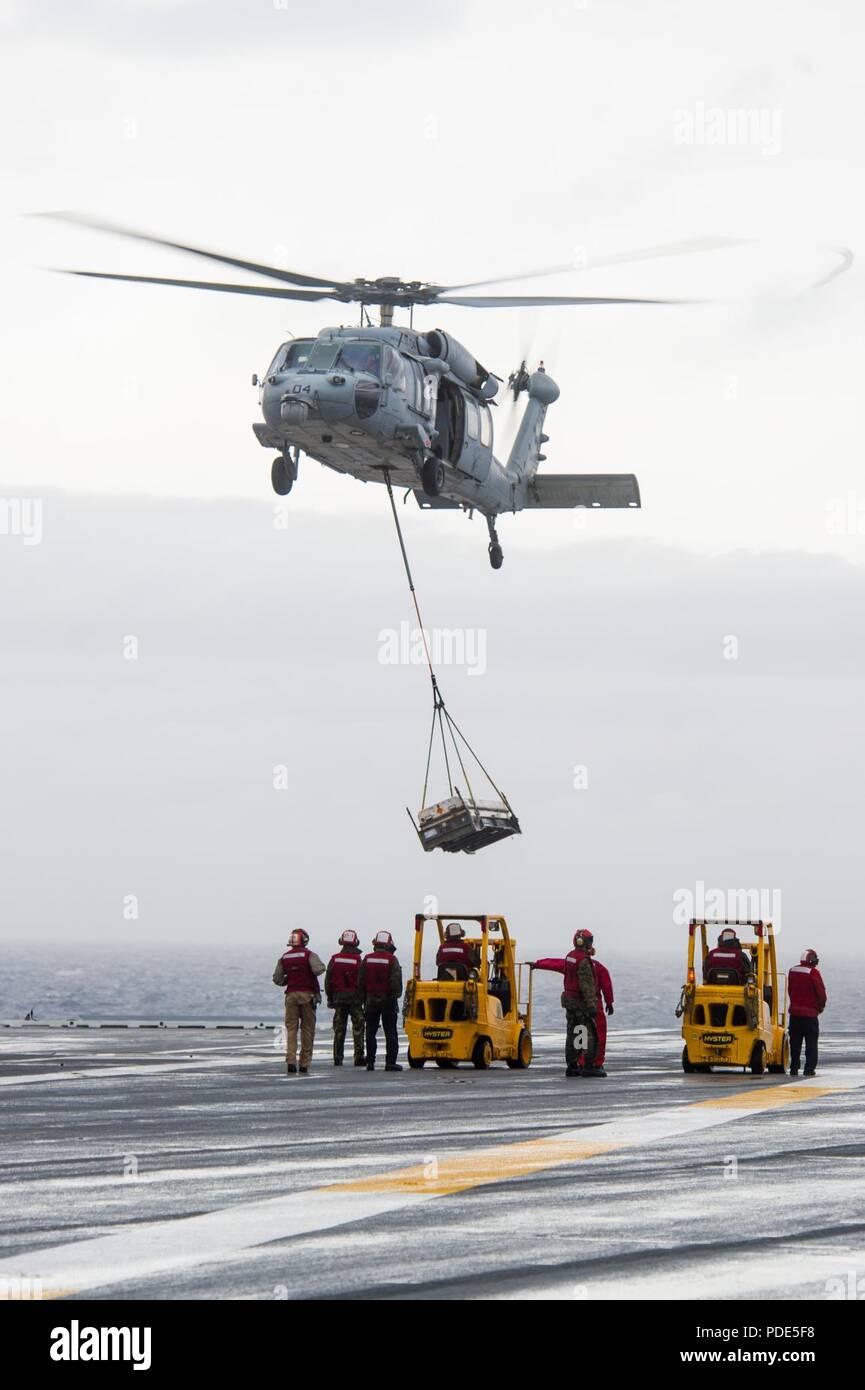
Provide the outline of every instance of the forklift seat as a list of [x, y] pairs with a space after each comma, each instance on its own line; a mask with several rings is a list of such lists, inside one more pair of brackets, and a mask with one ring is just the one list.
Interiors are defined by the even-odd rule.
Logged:
[[729, 985], [738, 986], [743, 983], [737, 970], [731, 967], [715, 967], [708, 971], [705, 983], [711, 985]]
[[463, 964], [449, 965], [442, 964], [437, 967], [437, 981], [465, 981], [468, 977], [468, 968]]

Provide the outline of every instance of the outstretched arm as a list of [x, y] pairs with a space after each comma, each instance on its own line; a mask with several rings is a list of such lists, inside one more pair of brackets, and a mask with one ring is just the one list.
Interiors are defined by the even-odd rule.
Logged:
[[539, 969], [549, 971], [555, 971], [562, 974], [565, 974], [565, 960], [562, 958], [543, 958], [529, 963], [531, 969]]

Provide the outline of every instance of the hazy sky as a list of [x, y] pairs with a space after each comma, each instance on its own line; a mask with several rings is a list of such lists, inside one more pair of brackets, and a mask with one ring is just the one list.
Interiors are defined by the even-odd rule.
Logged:
[[[696, 884], [783, 889], [785, 931], [798, 946], [830, 931], [854, 945], [861, 939], [863, 676], [862, 263], [817, 294], [803, 291], [836, 263], [827, 245], [864, 245], [862, 10], [856, 4], [544, 1], [538, 4], [230, 3], [226, 0], [1, 0], [4, 294], [2, 495], [42, 500], [42, 544], [0, 534], [5, 636], [3, 835], [6, 920], [22, 932], [280, 937], [288, 916], [407, 920], [424, 897], [510, 912], [551, 948], [576, 912], [632, 938], [669, 931], [673, 893]], [[724, 303], [674, 308], [418, 313], [420, 327], [441, 323], [497, 373], [542, 356], [563, 390], [548, 417], [548, 470], [636, 470], [645, 503], [640, 514], [504, 520], [505, 570], [489, 571], [482, 522], [404, 509], [428, 623], [484, 634], [486, 674], [444, 673], [457, 716], [477, 739], [524, 819], [526, 835], [467, 860], [422, 855], [402, 807], [417, 808], [429, 695], [420, 669], [379, 663], [379, 632], [409, 617], [383, 493], [304, 462], [281, 530], [274, 530], [268, 455], [252, 436], [258, 396], [249, 383], [282, 338], [339, 321], [342, 309], [63, 278], [41, 267], [74, 266], [173, 275], [200, 269], [183, 257], [21, 215], [68, 207], [310, 273], [463, 280], [702, 235], [754, 239], [741, 250], [554, 278], [548, 290], [692, 296]], [[708, 142], [712, 113], [754, 115], [746, 141]], [[138, 922], [122, 920], [125, 894], [139, 896]], [[276, 764], [287, 765], [289, 791], [273, 790]], [[137, 662], [122, 655], [127, 635], [140, 638]], [[586, 765], [589, 788], [574, 789], [574, 767]]]
[[[312, 514], [278, 529], [270, 503], [88, 498], [46, 494], [41, 546], [4, 538], [5, 652], [2, 807], [4, 918], [14, 933], [179, 940], [280, 940], [296, 920], [334, 935], [334, 924], [410, 932], [412, 913], [436, 895], [443, 911], [506, 911], [529, 943], [551, 950], [582, 920], [617, 940], [668, 949], [683, 936], [672, 920], [676, 892], [697, 888], [766, 889], [763, 911], [777, 913], [771, 890], [781, 891], [784, 931], [796, 949], [813, 942], [858, 948], [862, 938], [861, 864], [864, 659], [860, 638], [864, 571], [832, 557], [736, 554], [706, 559], [652, 542], [586, 540], [537, 556], [513, 553], [497, 575], [488, 567], [481, 525], [444, 517], [437, 546], [431, 517], [410, 504], [404, 515], [427, 622], [486, 642], [482, 672], [443, 663], [440, 682], [456, 717], [507, 792], [523, 822], [523, 835], [469, 857], [422, 853], [404, 810], [419, 808], [429, 713], [429, 684], [421, 666], [383, 663], [382, 634], [408, 615], [399, 557], [386, 516], [364, 523]], [[122, 916], [126, 896], [138, 897], [138, 919]]]

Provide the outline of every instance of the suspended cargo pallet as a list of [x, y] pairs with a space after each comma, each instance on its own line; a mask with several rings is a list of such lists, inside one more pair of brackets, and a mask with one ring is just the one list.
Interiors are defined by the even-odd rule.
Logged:
[[[472, 853], [487, 845], [521, 832], [519, 822], [509, 803], [449, 713], [437, 684], [396, 508], [389, 473], [386, 469], [384, 476], [407, 579], [418, 620], [431, 681], [433, 704], [432, 720], [418, 823], [406, 808], [424, 850], [428, 852], [438, 848], [448, 852]], [[440, 739], [449, 796], [438, 802], [427, 803], [431, 761], [437, 732]], [[478, 800], [474, 795], [463, 752], [475, 763], [497, 798], [493, 800]], [[459, 769], [469, 796], [464, 796], [453, 782], [451, 756]]]
[[458, 788], [454, 788], [454, 794], [442, 801], [423, 808], [419, 813], [417, 825], [409, 812], [424, 851], [428, 852], [438, 848], [448, 852], [474, 853], [479, 848], [521, 832], [518, 819], [504, 796], [499, 800], [476, 800], [463, 797]]

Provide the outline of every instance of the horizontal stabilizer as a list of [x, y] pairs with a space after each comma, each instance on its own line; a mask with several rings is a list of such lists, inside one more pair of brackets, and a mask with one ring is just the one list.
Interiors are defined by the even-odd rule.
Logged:
[[525, 505], [530, 508], [637, 508], [641, 506], [639, 486], [636, 476], [631, 474], [549, 474], [535, 475], [529, 485]]
[[459, 509], [462, 504], [448, 497], [439, 495], [435, 496], [430, 496], [419, 490], [415, 490], [414, 493], [417, 503], [421, 509]]

